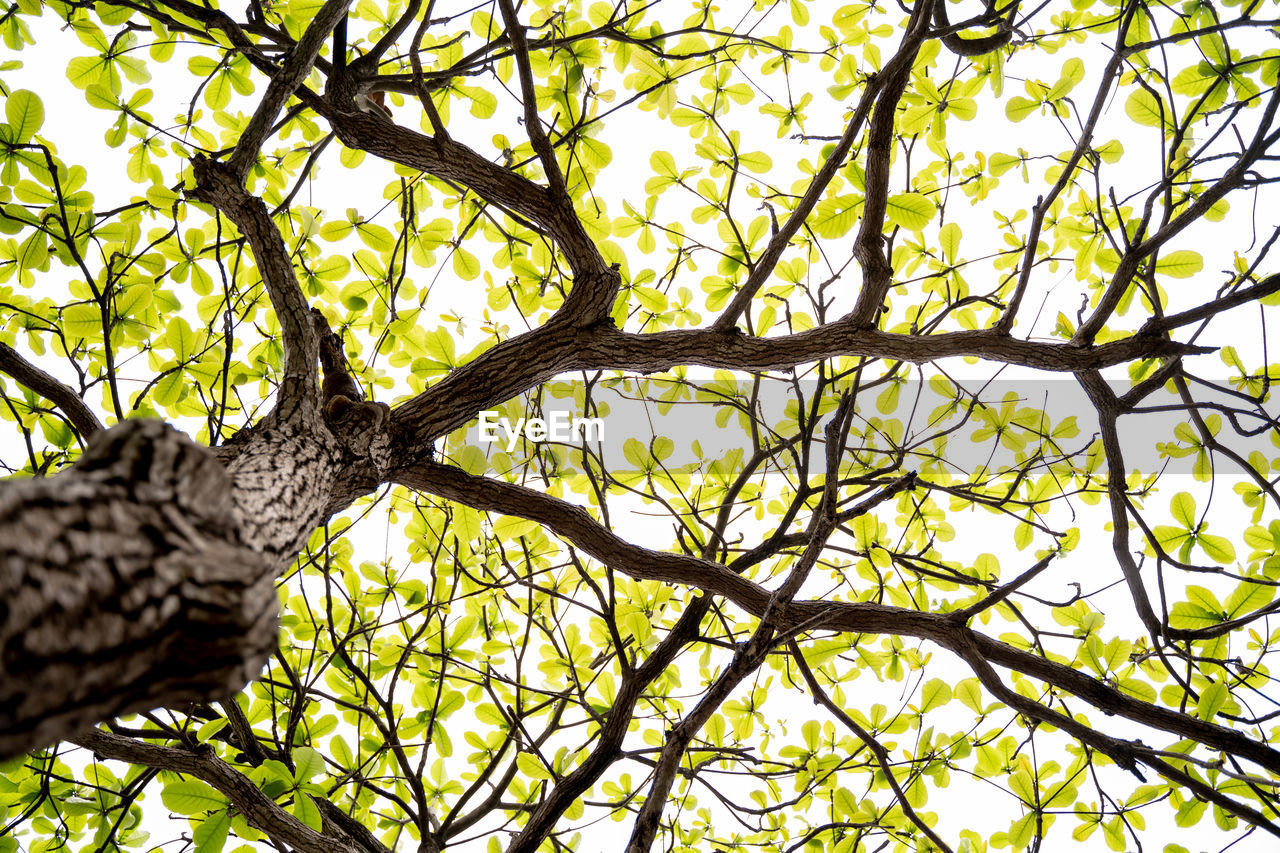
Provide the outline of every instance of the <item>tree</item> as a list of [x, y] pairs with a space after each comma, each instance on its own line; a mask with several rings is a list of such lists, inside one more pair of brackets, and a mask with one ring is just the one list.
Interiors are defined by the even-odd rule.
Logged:
[[[185, 850], [219, 851], [238, 840], [277, 850], [1018, 850], [1087, 839], [1117, 850], [1165, 842], [1189, 826], [1219, 845], [1280, 835], [1272, 650], [1280, 561], [1280, 424], [1269, 412], [1268, 321], [1274, 322], [1279, 56], [1274, 3], [999, 3], [711, 4], [258, 2], [241, 10], [179, 0], [17, 1], [3, 18], [5, 123], [0, 124], [0, 394], [8, 481], [0, 490], [0, 657], [1, 849], [151, 850], [158, 815], [177, 814]], [[55, 93], [11, 84], [35, 56], [61, 69], [107, 130], [91, 161], [67, 159], [93, 122], [60, 140], [46, 115]], [[555, 435], [566, 411], [605, 427]], [[312, 193], [361, 203], [341, 217]], [[500, 444], [477, 439], [503, 417]]]

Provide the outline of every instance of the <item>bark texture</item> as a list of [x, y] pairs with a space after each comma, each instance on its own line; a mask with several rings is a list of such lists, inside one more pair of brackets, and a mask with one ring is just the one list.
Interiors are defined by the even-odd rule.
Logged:
[[8, 756], [56, 741], [103, 719], [156, 706], [229, 695], [257, 674], [275, 645], [277, 613], [274, 559], [242, 538], [231, 478], [212, 452], [159, 421], [127, 421], [100, 435], [76, 464], [53, 478], [10, 482], [0, 487], [0, 755]]
[[226, 698], [256, 677], [277, 643], [276, 581], [329, 511], [334, 486], [346, 472], [368, 465], [351, 447], [369, 451], [387, 446], [385, 424], [352, 426], [336, 438], [314, 404], [293, 406], [288, 421], [277, 410], [215, 452], [159, 421], [129, 420], [96, 435], [77, 464], [51, 478], [0, 483], [0, 758], [19, 754], [75, 735], [94, 724], [128, 712]]

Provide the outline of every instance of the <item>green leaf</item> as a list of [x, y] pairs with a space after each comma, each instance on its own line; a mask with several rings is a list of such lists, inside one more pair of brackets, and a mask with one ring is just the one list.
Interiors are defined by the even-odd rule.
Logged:
[[956, 685], [954, 691], [954, 696], [959, 699], [966, 706], [976, 713], [982, 713], [984, 709], [983, 698], [980, 684], [976, 676], [960, 680]]
[[550, 779], [551, 775], [540, 759], [532, 754], [525, 752], [521, 752], [516, 757], [516, 763], [521, 773], [528, 778], [536, 780]]
[[946, 112], [950, 115], [964, 121], [970, 121], [976, 117], [978, 113], [977, 102], [971, 98], [956, 98], [947, 100], [946, 107]]
[[1276, 588], [1268, 584], [1253, 583], [1246, 580], [1240, 582], [1236, 588], [1228, 597], [1224, 605], [1229, 618], [1235, 618], [1250, 613], [1268, 605], [1274, 597]]
[[192, 836], [196, 853], [220, 853], [225, 844], [231, 824], [231, 818], [228, 810], [224, 809], [209, 816], [194, 829]]
[[354, 763], [355, 757], [345, 739], [340, 735], [335, 735], [329, 742], [331, 757], [337, 762], [340, 767], [347, 768], [351, 767]]
[[1197, 524], [1196, 515], [1196, 503], [1193, 497], [1187, 492], [1179, 492], [1171, 499], [1170, 508], [1173, 517], [1185, 530], [1194, 530]]
[[390, 230], [380, 225], [369, 223], [362, 223], [356, 227], [357, 233], [363, 243], [373, 250], [384, 254], [392, 251], [395, 246], [395, 239]]
[[97, 56], [88, 56], [72, 58], [67, 66], [67, 76], [70, 82], [77, 88], [82, 90], [87, 89], [90, 85], [99, 84], [112, 96], [117, 95], [116, 86], [111, 85], [110, 75], [104, 73], [106, 67]]
[[478, 277], [481, 271], [481, 266], [477, 258], [465, 249], [459, 247], [454, 250], [452, 264], [454, 272], [464, 281], [471, 281]]
[[766, 153], [758, 152], [744, 152], [739, 154], [739, 163], [746, 169], [759, 175], [766, 175], [773, 169], [772, 160]]
[[825, 198], [816, 205], [809, 222], [810, 228], [821, 237], [829, 239], [838, 238], [850, 232], [856, 222], [863, 203], [862, 196], [843, 195], [831, 198]]
[[961, 227], [953, 222], [948, 222], [939, 231], [938, 243], [943, 252], [944, 259], [949, 263], [953, 263], [959, 259], [959, 246], [962, 235]]
[[23, 89], [12, 92], [7, 99], [5, 107], [6, 119], [12, 130], [15, 142], [26, 143], [38, 132], [44, 122], [44, 110], [41, 100], [34, 92]]
[[1175, 76], [1171, 83], [1171, 88], [1175, 93], [1186, 96], [1192, 96], [1199, 95], [1208, 90], [1219, 78], [1218, 73], [1206, 62], [1201, 62], [1196, 65], [1184, 69]]
[[1232, 563], [1235, 559], [1235, 550], [1229, 539], [1216, 535], [1202, 532], [1197, 534], [1196, 541], [1205, 554], [1218, 563], [1223, 564]]
[[49, 258], [49, 247], [48, 238], [42, 231], [34, 231], [21, 244], [18, 254], [18, 263], [21, 268], [27, 270], [43, 270]]
[[1229, 692], [1225, 683], [1219, 681], [1212, 683], [1201, 690], [1199, 699], [1196, 706], [1196, 715], [1204, 720], [1211, 720], [1225, 705], [1229, 696]]
[[117, 99], [111, 92], [101, 85], [94, 84], [87, 87], [85, 91], [86, 101], [89, 105], [98, 109], [109, 110], [113, 111], [119, 109], [119, 103]]
[[171, 407], [177, 404], [182, 398], [187, 384], [187, 380], [182, 370], [175, 369], [162, 377], [156, 384], [152, 393], [155, 402], [162, 406]]
[[202, 724], [197, 731], [196, 740], [201, 743], [205, 743], [228, 724], [227, 719], [221, 717]]
[[199, 343], [198, 338], [185, 319], [181, 317], [174, 317], [167, 326], [165, 333], [165, 341], [168, 347], [172, 350], [179, 361], [185, 361], [193, 357], [197, 352]]
[[211, 78], [204, 91], [204, 99], [206, 104], [215, 111], [224, 109], [229, 103], [234, 90], [228, 74], [224, 73], [218, 73]]
[[1027, 848], [1035, 835], [1037, 825], [1039, 821], [1039, 816], [1032, 812], [1015, 821], [1010, 828], [1008, 836], [1010, 844], [1014, 850], [1023, 850]]
[[1212, 591], [1198, 585], [1191, 585], [1186, 588], [1187, 601], [1175, 603], [1170, 612], [1170, 624], [1176, 628], [1197, 629], [1219, 624], [1223, 619], [1225, 610]]
[[226, 798], [212, 787], [202, 781], [191, 779], [185, 779], [167, 783], [161, 790], [161, 799], [166, 807], [177, 814], [191, 815], [224, 807], [228, 804]]
[[943, 680], [939, 678], [928, 680], [924, 686], [922, 692], [922, 698], [919, 710], [923, 713], [946, 704], [952, 699], [952, 692], [950, 686]]
[[1126, 101], [1125, 108], [1126, 114], [1135, 122], [1143, 126], [1160, 127], [1163, 121], [1167, 120], [1167, 112], [1160, 98], [1145, 88], [1137, 88]]
[[315, 749], [308, 747], [298, 747], [293, 750], [293, 758], [295, 765], [295, 781], [307, 781], [323, 771], [325, 766], [324, 758]]
[[1021, 157], [997, 152], [992, 154], [988, 158], [988, 167], [991, 174], [995, 176], [999, 176], [1023, 162]]
[[1015, 122], [1021, 122], [1039, 108], [1039, 103], [1020, 96], [1013, 96], [1006, 104], [1005, 112], [1008, 119]]
[[66, 307], [62, 315], [62, 326], [65, 334], [72, 339], [100, 340], [102, 336], [102, 314], [96, 305], [86, 304], [77, 304]]
[[1081, 59], [1072, 57], [1064, 64], [1061, 77], [1059, 79], [1045, 96], [1046, 101], [1058, 100], [1064, 97], [1080, 82], [1084, 79], [1085, 73], [1084, 63]]
[[1160, 257], [1156, 264], [1156, 272], [1175, 278], [1183, 279], [1192, 277], [1203, 269], [1203, 260], [1199, 252], [1184, 249], [1171, 252]]
[[1124, 155], [1124, 148], [1120, 141], [1116, 140], [1111, 140], [1106, 143], [1094, 149], [1105, 163], [1112, 164], [1120, 162]]
[[920, 231], [930, 222], [936, 213], [936, 205], [925, 196], [917, 193], [904, 193], [888, 197], [886, 211], [887, 217], [891, 223], [912, 231]]
[[842, 787], [836, 789], [832, 796], [832, 804], [837, 819], [846, 820], [852, 819], [859, 813], [859, 807], [857, 797], [847, 789]]
[[308, 794], [297, 790], [294, 794], [294, 801], [290, 812], [309, 828], [317, 832], [321, 832], [323, 828], [323, 821], [319, 810], [312, 798]]

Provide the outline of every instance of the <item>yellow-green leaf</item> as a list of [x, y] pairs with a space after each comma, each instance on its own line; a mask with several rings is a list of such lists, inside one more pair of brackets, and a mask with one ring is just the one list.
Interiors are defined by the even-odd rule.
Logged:
[[227, 804], [226, 798], [206, 783], [196, 780], [183, 779], [166, 784], [161, 791], [161, 799], [165, 807], [178, 814], [190, 815], [219, 808]]
[[939, 678], [928, 680], [923, 688], [920, 709], [922, 713], [946, 704], [952, 699], [952, 692], [950, 686], [943, 680]]
[[14, 135], [14, 142], [26, 143], [38, 132], [44, 121], [44, 109], [40, 98], [32, 91], [21, 89], [10, 93], [5, 105], [6, 118]]
[[468, 281], [473, 280], [478, 277], [481, 271], [481, 267], [477, 258], [465, 249], [457, 247], [453, 254], [452, 266], [455, 273], [462, 279]]
[[889, 197], [887, 201], [886, 215], [891, 223], [912, 231], [920, 231], [930, 222], [936, 212], [936, 206], [926, 196], [916, 193], [903, 193]]
[[1160, 98], [1145, 88], [1139, 88], [1134, 90], [1126, 101], [1125, 110], [1130, 119], [1141, 125], [1153, 127], [1158, 127], [1166, 120], [1167, 112]]
[[1156, 272], [1175, 278], [1189, 278], [1200, 272], [1203, 268], [1203, 258], [1197, 251], [1183, 249], [1171, 252], [1159, 258], [1156, 264]]

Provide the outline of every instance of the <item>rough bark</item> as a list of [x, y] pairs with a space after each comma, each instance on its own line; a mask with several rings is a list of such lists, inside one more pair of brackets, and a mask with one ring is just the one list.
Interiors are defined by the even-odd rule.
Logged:
[[256, 675], [275, 645], [276, 607], [272, 561], [241, 537], [230, 477], [210, 451], [158, 421], [127, 421], [97, 438], [74, 466], [54, 478], [7, 483], [0, 493], [0, 752], [7, 756], [45, 745], [107, 718], [164, 704], [229, 695]]
[[49, 479], [14, 481], [0, 485], [0, 755], [14, 755], [71, 736], [93, 724], [118, 715], [163, 706], [225, 698], [255, 678], [275, 646], [277, 600], [273, 582], [321, 520], [339, 464], [339, 445], [322, 424], [263, 426], [246, 431], [227, 451], [225, 467], [213, 452], [159, 421], [131, 420], [98, 435], [77, 464]]

